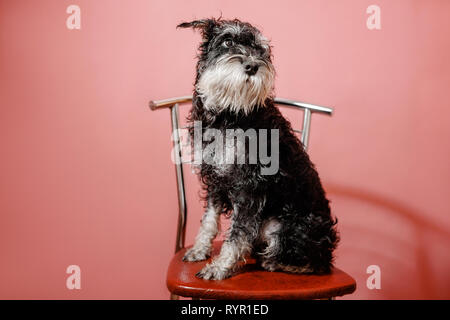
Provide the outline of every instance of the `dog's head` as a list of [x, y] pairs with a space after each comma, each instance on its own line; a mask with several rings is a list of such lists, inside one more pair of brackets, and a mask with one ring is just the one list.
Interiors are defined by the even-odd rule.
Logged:
[[200, 29], [203, 39], [200, 48], [199, 61], [197, 67], [197, 76], [195, 89], [197, 94], [201, 99], [205, 108], [214, 112], [220, 112], [226, 109], [236, 112], [243, 111], [246, 115], [255, 108], [264, 106], [267, 99], [271, 98], [275, 73], [271, 58], [271, 49], [268, 40], [262, 35], [260, 31], [251, 25], [237, 20], [206, 19], [183, 23], [177, 27]]

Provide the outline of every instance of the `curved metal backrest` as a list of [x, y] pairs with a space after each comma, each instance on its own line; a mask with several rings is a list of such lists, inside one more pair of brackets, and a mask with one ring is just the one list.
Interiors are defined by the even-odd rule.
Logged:
[[[175, 162], [179, 208], [179, 215], [178, 219], [175, 252], [177, 252], [185, 246], [185, 233], [187, 217], [187, 211], [182, 160], [179, 131], [179, 105], [190, 103], [192, 100], [192, 96], [184, 96], [180, 97], [148, 102], [151, 110], [156, 110], [166, 108], [170, 108], [172, 129], [173, 135], [173, 142]], [[321, 106], [279, 98], [274, 99], [275, 104], [304, 110], [302, 131], [294, 130], [301, 133], [301, 141], [303, 144], [306, 151], [308, 147], [311, 119], [312, 113], [322, 113], [328, 115], [332, 115], [334, 109], [327, 107]]]

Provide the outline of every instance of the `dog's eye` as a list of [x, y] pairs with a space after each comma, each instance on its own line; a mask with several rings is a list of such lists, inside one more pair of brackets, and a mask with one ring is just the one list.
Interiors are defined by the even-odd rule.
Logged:
[[234, 44], [234, 42], [230, 39], [226, 39], [223, 43], [224, 46], [228, 48], [232, 47]]

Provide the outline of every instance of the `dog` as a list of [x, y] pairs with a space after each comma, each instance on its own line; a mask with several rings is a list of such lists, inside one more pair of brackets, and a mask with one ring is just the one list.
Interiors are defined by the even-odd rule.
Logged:
[[[255, 27], [239, 20], [227, 20], [210, 18], [181, 23], [176, 28], [192, 28], [201, 32], [202, 40], [199, 49], [192, 108], [188, 117], [191, 139], [194, 135], [193, 123], [201, 122], [203, 129], [211, 129], [224, 134], [229, 130], [256, 130], [269, 129], [277, 133], [278, 140], [270, 139], [267, 148], [278, 152], [279, 166], [274, 174], [262, 174], [262, 170], [268, 166], [263, 163], [243, 163], [203, 162], [198, 165], [198, 173], [202, 183], [206, 208], [195, 243], [184, 255], [183, 260], [189, 262], [205, 260], [210, 256], [213, 239], [218, 235], [220, 214], [228, 214], [231, 219], [231, 224], [218, 256], [214, 257], [196, 276], [208, 280], [220, 280], [233, 276], [238, 268], [239, 262], [249, 255], [253, 255], [265, 270], [295, 273], [329, 273], [333, 265], [333, 253], [339, 240], [336, 228], [337, 219], [331, 216], [329, 203], [317, 172], [302, 144], [295, 134], [289, 121], [284, 118], [274, 103], [274, 82], [275, 74], [269, 40]], [[250, 150], [244, 150], [244, 157], [247, 161], [251, 156]]]

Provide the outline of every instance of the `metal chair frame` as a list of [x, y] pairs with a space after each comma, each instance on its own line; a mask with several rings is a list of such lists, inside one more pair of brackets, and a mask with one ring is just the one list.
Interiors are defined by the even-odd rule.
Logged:
[[[173, 135], [173, 145], [174, 149], [177, 189], [179, 213], [178, 217], [176, 238], [175, 253], [185, 247], [185, 239], [187, 216], [187, 210], [182, 158], [179, 131], [179, 105], [192, 102], [192, 96], [184, 96], [180, 97], [149, 102], [149, 106], [152, 111], [167, 108], [170, 110], [171, 118], [171, 124]], [[294, 130], [301, 133], [301, 141], [305, 149], [307, 151], [309, 139], [312, 113], [321, 113], [331, 116], [333, 112], [333, 108], [301, 102], [280, 98], [274, 98], [274, 104], [304, 110], [302, 131]]]

